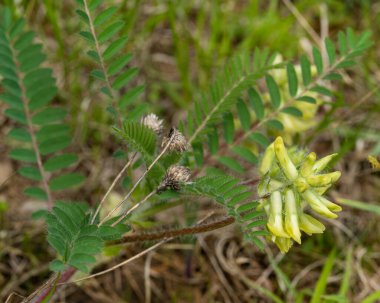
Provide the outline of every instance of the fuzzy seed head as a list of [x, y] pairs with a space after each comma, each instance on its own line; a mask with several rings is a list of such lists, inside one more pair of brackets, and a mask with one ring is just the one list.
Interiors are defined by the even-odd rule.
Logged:
[[161, 119], [156, 115], [152, 113], [150, 113], [142, 118], [141, 121], [142, 124], [151, 129], [158, 135], [159, 135], [162, 133], [163, 127], [163, 120]]
[[169, 144], [168, 151], [173, 152], [173, 151], [178, 152], [183, 152], [189, 149], [189, 145], [185, 137], [180, 131], [175, 128], [171, 128], [167, 136], [163, 138], [162, 144], [162, 148], [165, 148], [167, 144]]
[[186, 167], [177, 165], [173, 165], [168, 168], [168, 169], [165, 176], [160, 188], [169, 188], [173, 190], [179, 190], [181, 185], [181, 184], [185, 183], [190, 179], [191, 171]]

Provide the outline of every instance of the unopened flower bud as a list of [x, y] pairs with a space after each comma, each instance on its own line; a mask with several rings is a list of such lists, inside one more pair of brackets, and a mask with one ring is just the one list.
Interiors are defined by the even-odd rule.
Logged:
[[330, 184], [334, 183], [340, 178], [341, 174], [339, 171], [338, 171], [326, 174], [323, 174], [310, 176], [306, 178], [307, 182], [312, 186], [318, 187], [330, 185]]
[[287, 189], [285, 193], [285, 229], [286, 231], [291, 237], [294, 240], [298, 243], [301, 244], [301, 233], [299, 228], [298, 215], [297, 209], [296, 198], [294, 193], [292, 189]]
[[275, 156], [273, 143], [266, 148], [266, 149], [261, 162], [259, 169], [259, 171], [261, 175], [265, 175], [270, 169], [273, 163]]
[[274, 241], [279, 248], [281, 253], [283, 254], [287, 253], [292, 246], [293, 245], [293, 241], [289, 238], [277, 237], [274, 240]]
[[320, 222], [311, 216], [303, 213], [300, 217], [300, 229], [309, 235], [319, 233], [323, 233], [325, 229], [325, 226]]
[[283, 228], [282, 206], [283, 203], [281, 193], [278, 191], [276, 191], [271, 194], [270, 199], [270, 206], [268, 222], [267, 224], [268, 228], [272, 234], [278, 237], [289, 237]]
[[342, 207], [330, 201], [322, 196], [319, 197], [319, 198], [322, 203], [330, 210], [335, 212], [339, 212], [342, 211]]
[[168, 169], [162, 182], [158, 188], [158, 191], [161, 191], [165, 189], [169, 188], [176, 191], [180, 189], [181, 184], [185, 183], [190, 179], [191, 171], [186, 167], [177, 165], [173, 165], [168, 168]]
[[298, 192], [302, 193], [307, 190], [310, 186], [309, 185], [303, 177], [301, 177], [297, 178], [294, 182], [294, 185], [296, 188]]
[[300, 169], [300, 173], [302, 177], [307, 177], [312, 173], [313, 165], [315, 164], [316, 158], [316, 154], [313, 152], [306, 157]]
[[294, 180], [298, 177], [298, 173], [296, 168], [292, 161], [291, 160], [284, 145], [283, 139], [281, 137], [277, 137], [277, 138], [274, 142], [274, 149], [276, 157], [284, 173], [288, 179], [293, 181]]
[[141, 123], [147, 127], [151, 129], [158, 135], [159, 135], [162, 133], [163, 127], [163, 120], [158, 118], [158, 116], [152, 113], [151, 113], [141, 119]]
[[162, 148], [165, 148], [169, 143], [168, 150], [171, 151], [182, 152], [186, 151], [189, 147], [189, 145], [186, 139], [182, 133], [178, 130], [175, 128], [171, 128], [168, 135], [167, 136], [163, 138], [162, 144]]
[[302, 193], [302, 196], [311, 207], [313, 210], [322, 215], [328, 218], [337, 218], [337, 215], [330, 211], [324, 203], [320, 200], [320, 196], [318, 195], [313, 191], [309, 189]]
[[271, 179], [269, 183], [268, 184], [268, 192], [272, 192], [279, 189], [283, 188], [285, 185], [284, 183], [274, 179]]
[[314, 189], [316, 192], [317, 193], [320, 195], [322, 195], [330, 188], [332, 184], [329, 184], [331, 185], [320, 187], [315, 187]]
[[316, 162], [313, 166], [313, 172], [317, 173], [320, 172], [325, 169], [330, 162], [339, 154], [335, 153], [322, 158]]

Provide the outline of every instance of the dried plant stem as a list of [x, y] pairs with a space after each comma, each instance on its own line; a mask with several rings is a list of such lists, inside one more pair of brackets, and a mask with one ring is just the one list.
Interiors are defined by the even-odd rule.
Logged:
[[124, 220], [129, 214], [140, 206], [144, 203], [158, 191], [155, 189], [147, 195], [144, 199], [137, 203], [132, 207], [125, 212], [119, 219], [112, 224], [112, 226], [114, 226]]
[[153, 161], [135, 183], [131, 189], [126, 195], [122, 201], [113, 209], [107, 214], [99, 224], [100, 225], [101, 225], [116, 211], [122, 206], [122, 204], [126, 202], [137, 187], [145, 177], [148, 173], [158, 161], [165, 153], [171, 144], [174, 138], [174, 136], [172, 136], [161, 152]]
[[[152, 251], [163, 244], [173, 239], [178, 236], [183, 234], [174, 234], [171, 236], [164, 237], [161, 241], [150, 247], [142, 251], [136, 255], [110, 268], [94, 274], [86, 277], [75, 280], [71, 282], [59, 283], [56, 285], [62, 285], [70, 283], [75, 283], [90, 279], [110, 272], [131, 262], [148, 253]], [[207, 225], [203, 223], [209, 216], [209, 215], [204, 218], [198, 221], [198, 225], [202, 227], [203, 231], [199, 231], [198, 233], [203, 232], [209, 231], [220, 228], [233, 223], [235, 219], [232, 217], [226, 217], [222, 220], [213, 223], [213, 228], [207, 227], [209, 228], [204, 229]], [[196, 229], [196, 226], [192, 227]]]
[[218, 219], [212, 222], [200, 224], [190, 227], [185, 228], [168, 230], [154, 233], [140, 234], [133, 234], [124, 236], [122, 239], [114, 241], [107, 243], [110, 245], [114, 245], [126, 243], [137, 242], [150, 241], [157, 240], [165, 238], [182, 236], [184, 235], [197, 234], [211, 231], [222, 228], [226, 226], [230, 225], [235, 222], [235, 218], [231, 216], [227, 216]]
[[130, 158], [130, 159], [126, 164], [121, 170], [117, 176], [116, 176], [111, 185], [103, 197], [96, 210], [91, 221], [91, 223], [92, 225], [101, 208], [106, 200], [106, 199], [111, 192], [114, 188], [118, 182], [124, 174], [126, 170], [127, 170], [134, 160], [137, 154], [136, 151]]
[[300, 24], [307, 32], [309, 34], [320, 48], [322, 44], [321, 39], [315, 31], [311, 26], [304, 16], [303, 16], [292, 2], [288, 0], [282, 0], [283, 2], [290, 11], [293, 14]]

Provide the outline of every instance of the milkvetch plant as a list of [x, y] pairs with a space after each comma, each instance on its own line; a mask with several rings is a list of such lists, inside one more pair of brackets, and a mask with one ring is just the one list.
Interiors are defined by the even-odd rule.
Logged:
[[[138, 241], [165, 239], [212, 230], [234, 223], [240, 228], [245, 238], [262, 249], [267, 245], [263, 240], [267, 238], [276, 243], [282, 253], [288, 252], [294, 241], [301, 244], [302, 232], [307, 234], [322, 233], [325, 227], [312, 213], [328, 218], [336, 218], [341, 207], [325, 198], [325, 192], [340, 178], [340, 172], [328, 172], [328, 166], [335, 154], [317, 160], [315, 154], [292, 146], [286, 149], [282, 137], [273, 140], [273, 136], [279, 133], [291, 142], [295, 132], [312, 128], [315, 114], [324, 97], [333, 98], [331, 81], [341, 80], [340, 71], [355, 65], [357, 59], [371, 44], [369, 32], [357, 35], [351, 30], [339, 33], [337, 46], [327, 37], [322, 48], [313, 47], [312, 58], [302, 55], [298, 65], [291, 62], [275, 62], [276, 55], [264, 50], [238, 54], [229, 60], [218, 74], [208, 91], [200, 93], [188, 115], [177, 125], [170, 125], [153, 113], [146, 115], [147, 103], [138, 101], [146, 87], [137, 81], [138, 69], [130, 66], [131, 54], [124, 54], [128, 36], [119, 36], [124, 24], [118, 17], [116, 7], [105, 8], [99, 0], [78, 0], [77, 14], [83, 22], [84, 30], [79, 33], [89, 43], [87, 53], [96, 67], [89, 73], [101, 83], [100, 88], [113, 122], [111, 132], [123, 150], [122, 157], [125, 164], [95, 207], [84, 203], [58, 201], [53, 192], [80, 185], [85, 178], [79, 173], [71, 171], [78, 160], [76, 153], [63, 152], [71, 143], [70, 130], [64, 122], [66, 110], [53, 102], [57, 92], [52, 70], [43, 67], [46, 57], [42, 51], [42, 45], [35, 43], [35, 34], [27, 29], [24, 19], [14, 17], [9, 9], [2, 9], [0, 29], [0, 70], [2, 91], [0, 98], [8, 106], [4, 113], [12, 122], [12, 129], [8, 136], [10, 144], [17, 146], [10, 152], [10, 157], [22, 163], [19, 173], [39, 184], [25, 189], [25, 194], [47, 201], [48, 209], [40, 211], [33, 216], [46, 220], [47, 240], [57, 256], [49, 265], [55, 273], [45, 289], [32, 295], [36, 302], [42, 302], [61, 283], [67, 282], [76, 271], [89, 272], [96, 262], [104, 247]], [[144, 233], [132, 232], [134, 225], [141, 226], [145, 222], [134, 219], [141, 209], [150, 209], [152, 215], [183, 203], [188, 199], [199, 201], [193, 197], [199, 197], [214, 201], [223, 207], [225, 214], [216, 219], [178, 229], [159, 232], [151, 229]], [[106, 213], [107, 198], [126, 174], [133, 180], [129, 185], [123, 198]], [[245, 179], [248, 174], [257, 174], [260, 179], [256, 189]], [[165, 198], [166, 207], [156, 206]], [[327, 62], [322, 61], [322, 53], [328, 58]]]
[[325, 229], [324, 225], [312, 216], [304, 212], [305, 208], [310, 207], [313, 211], [326, 218], [338, 218], [335, 213], [342, 210], [340, 206], [330, 201], [323, 196], [327, 189], [337, 182], [341, 175], [339, 171], [328, 173], [324, 170], [337, 154], [326, 156], [321, 159], [316, 161], [316, 154], [312, 152], [308, 154], [302, 150], [297, 150], [293, 149], [288, 152], [284, 145], [282, 137], [278, 137], [266, 150], [259, 168], [261, 179], [258, 189], [259, 196], [264, 197], [260, 199], [260, 207], [264, 209], [268, 216], [267, 227], [271, 234], [270, 238], [280, 249], [283, 253], [288, 252], [294, 241], [301, 244], [301, 230], [309, 235], [316, 233], [322, 233]]

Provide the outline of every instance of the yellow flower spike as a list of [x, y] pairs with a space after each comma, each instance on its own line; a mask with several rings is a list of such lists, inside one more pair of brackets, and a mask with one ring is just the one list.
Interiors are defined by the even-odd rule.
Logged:
[[309, 185], [304, 178], [300, 177], [298, 178], [294, 181], [294, 184], [298, 192], [302, 193], [307, 190], [310, 186]]
[[267, 206], [269, 206], [267, 202], [268, 202], [268, 199], [264, 198], [259, 200], [259, 205], [257, 206], [257, 210], [262, 210], [264, 207], [265, 211], [269, 211], [269, 207]]
[[275, 141], [274, 142], [274, 151], [277, 159], [284, 173], [289, 180], [294, 181], [298, 176], [298, 172], [295, 166], [291, 160], [284, 145], [283, 139], [281, 137], [277, 137]]
[[322, 196], [319, 197], [319, 198], [322, 203], [330, 210], [334, 212], [338, 212], [342, 211], [342, 207], [330, 201]]
[[341, 174], [339, 171], [335, 171], [337, 172], [334, 172], [326, 174], [315, 175], [307, 177], [306, 180], [311, 186], [318, 187], [326, 186], [336, 182], [339, 178], [340, 178]]
[[301, 244], [301, 233], [299, 228], [298, 215], [297, 209], [296, 198], [293, 190], [288, 188], [285, 192], [285, 228], [286, 232], [290, 235], [292, 239], [296, 241], [297, 243]]
[[311, 207], [313, 210], [322, 215], [328, 218], [337, 218], [338, 216], [329, 210], [325, 204], [321, 201], [320, 196], [313, 191], [309, 189], [305, 191], [305, 192], [301, 194], [302, 196]]
[[283, 227], [282, 208], [282, 203], [283, 205], [281, 193], [278, 191], [276, 191], [271, 194], [270, 199], [270, 204], [269, 215], [268, 219], [267, 226], [270, 232], [274, 235], [278, 237], [284, 237], [289, 238], [289, 235], [285, 232]]
[[287, 238], [280, 237], [276, 237], [273, 242], [277, 245], [280, 250], [281, 253], [283, 254], [287, 253], [292, 246], [293, 245], [293, 241], [291, 239]]
[[322, 195], [330, 188], [332, 184], [330, 184], [330, 185], [322, 187], [315, 187], [314, 189], [317, 194]]
[[284, 187], [285, 185], [285, 184], [277, 180], [273, 179], [271, 179], [268, 185], [268, 191], [271, 192], [272, 192], [279, 189]]
[[331, 178], [332, 182], [333, 183], [337, 182], [340, 178], [341, 177], [341, 173], [340, 171], [336, 171], [331, 173], [329, 174], [331, 174]]
[[270, 169], [272, 166], [275, 156], [273, 143], [266, 148], [266, 149], [260, 165], [259, 170], [259, 171], [261, 175], [265, 175]]
[[313, 152], [306, 157], [300, 169], [300, 173], [302, 177], [307, 177], [311, 174], [313, 169], [313, 165], [315, 164], [316, 158], [316, 154]]
[[325, 229], [325, 227], [322, 223], [311, 216], [307, 214], [301, 214], [300, 217], [300, 229], [309, 235], [319, 233], [323, 233]]
[[313, 172], [317, 173], [321, 171], [326, 168], [329, 163], [339, 154], [335, 153], [330, 155], [329, 155], [320, 159], [321, 160], [316, 161], [316, 162], [313, 166]]

